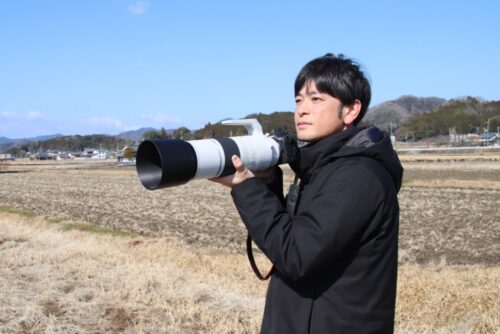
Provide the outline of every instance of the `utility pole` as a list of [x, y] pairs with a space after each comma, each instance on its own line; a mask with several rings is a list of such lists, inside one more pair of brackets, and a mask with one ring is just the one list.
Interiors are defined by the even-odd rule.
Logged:
[[484, 128], [484, 140], [485, 146], [488, 146], [489, 142], [489, 129], [490, 119], [488, 118], [486, 126], [488, 127]]

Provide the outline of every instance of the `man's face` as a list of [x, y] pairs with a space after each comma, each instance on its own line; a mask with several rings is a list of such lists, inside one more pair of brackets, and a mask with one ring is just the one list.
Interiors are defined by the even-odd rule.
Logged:
[[314, 142], [333, 134], [342, 131], [346, 128], [343, 117], [343, 107], [340, 100], [324, 93], [320, 93], [316, 87], [315, 82], [311, 81], [303, 86], [296, 98], [295, 121], [297, 136], [299, 140], [310, 142]]

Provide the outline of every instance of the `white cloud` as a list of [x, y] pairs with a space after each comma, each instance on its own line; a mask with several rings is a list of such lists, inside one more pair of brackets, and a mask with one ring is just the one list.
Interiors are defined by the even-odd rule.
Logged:
[[34, 110], [26, 112], [22, 112], [0, 111], [0, 128], [1, 136], [5, 136], [11, 138], [20, 138], [31, 137], [53, 133], [51, 129], [51, 120], [45, 118], [41, 112]]
[[150, 5], [150, 1], [148, 0], [138, 0], [128, 6], [128, 10], [131, 14], [136, 15], [144, 15], [149, 9]]
[[7, 111], [3, 111], [1, 112], [0, 113], [0, 117], [5, 118], [11, 118], [15, 116], [16, 114], [12, 112]]
[[42, 114], [40, 112], [36, 111], [30, 111], [26, 114], [26, 118], [29, 120], [33, 120], [42, 118]]
[[30, 121], [43, 118], [42, 114], [39, 111], [33, 110], [26, 113], [16, 113], [8, 111], [1, 111], [0, 113], [0, 117], [5, 119], [9, 119], [19, 121]]
[[146, 120], [151, 121], [155, 123], [155, 125], [166, 125], [167, 123], [171, 124], [175, 124], [177, 125], [181, 123], [182, 121], [180, 118], [176, 117], [171, 117], [164, 114], [159, 113], [159, 114], [152, 115], [148, 114], [141, 114], [141, 118], [145, 119]]
[[94, 126], [105, 128], [111, 128], [121, 130], [125, 130], [126, 128], [121, 120], [112, 118], [110, 117], [93, 117], [86, 119], [84, 122], [87, 124]]

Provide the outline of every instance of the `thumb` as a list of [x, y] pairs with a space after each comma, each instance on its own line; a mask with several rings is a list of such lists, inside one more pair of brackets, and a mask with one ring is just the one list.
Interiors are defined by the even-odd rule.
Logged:
[[240, 173], [245, 171], [245, 167], [243, 163], [240, 158], [236, 155], [233, 155], [232, 158], [233, 165], [236, 170], [236, 172], [240, 172]]

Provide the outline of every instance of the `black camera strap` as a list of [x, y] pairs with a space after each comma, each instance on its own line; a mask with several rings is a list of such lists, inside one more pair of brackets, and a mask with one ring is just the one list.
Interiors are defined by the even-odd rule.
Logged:
[[[300, 195], [301, 187], [299, 183], [299, 179], [297, 175], [296, 175], [294, 180], [294, 184], [290, 185], [289, 191], [287, 197], [287, 209], [290, 216], [293, 217], [295, 214], [295, 209]], [[252, 238], [248, 233], [246, 246], [247, 250], [247, 255], [252, 269], [258, 278], [263, 281], [268, 280], [271, 276], [274, 270], [274, 264], [271, 268], [268, 273], [264, 276], [262, 275], [257, 266], [253, 255], [252, 244]]]
[[287, 209], [288, 213], [291, 217], [295, 217], [296, 206], [299, 199], [301, 190], [300, 180], [299, 179], [297, 174], [292, 185], [290, 185], [287, 197]]
[[264, 276], [262, 275], [257, 266], [253, 255], [252, 244], [252, 240], [249, 234], [248, 233], [247, 240], [247, 245], [246, 243], [247, 249], [247, 255], [252, 269], [258, 278], [262, 281], [268, 280], [271, 276], [274, 270], [274, 266], [272, 266], [268, 273]]

